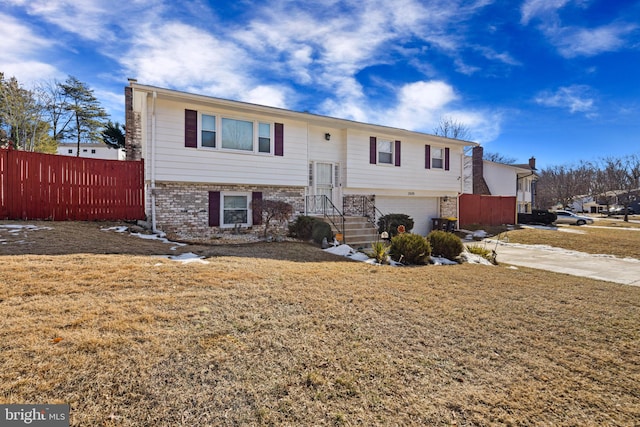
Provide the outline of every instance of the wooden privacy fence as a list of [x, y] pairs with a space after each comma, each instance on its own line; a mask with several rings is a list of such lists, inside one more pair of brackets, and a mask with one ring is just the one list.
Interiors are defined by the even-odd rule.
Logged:
[[142, 161], [125, 161], [90, 159], [12, 150], [0, 150], [0, 219], [82, 220], [129, 220], [144, 219], [144, 165]]
[[495, 196], [468, 194], [462, 194], [459, 197], [460, 208], [459, 206], [459, 226], [474, 224], [491, 225], [512, 224], [516, 223], [516, 196]]

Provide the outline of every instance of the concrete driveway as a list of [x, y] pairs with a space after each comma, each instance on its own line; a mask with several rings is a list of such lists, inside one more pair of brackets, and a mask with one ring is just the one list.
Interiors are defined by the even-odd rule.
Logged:
[[542, 245], [524, 245], [500, 242], [489, 239], [485, 239], [486, 247], [496, 251], [498, 263], [540, 269], [577, 276], [585, 277], [628, 285], [640, 286], [640, 260], [628, 258], [619, 258], [609, 255], [596, 255], [573, 251]]

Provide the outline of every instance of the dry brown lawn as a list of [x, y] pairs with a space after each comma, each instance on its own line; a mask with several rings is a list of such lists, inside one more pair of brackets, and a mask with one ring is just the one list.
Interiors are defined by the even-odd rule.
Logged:
[[[99, 225], [48, 223], [57, 230], [26, 232], [22, 243], [0, 245], [0, 403], [70, 403], [72, 426], [322, 425], [613, 425], [632, 426], [640, 424], [640, 288], [625, 286], [534, 270], [472, 265], [406, 268], [378, 267], [337, 258], [303, 243], [279, 243], [195, 248], [210, 255], [209, 264], [182, 264], [141, 253], [140, 244], [148, 245], [147, 254], [168, 253], [166, 245], [99, 231]], [[43, 236], [40, 245], [65, 246], [66, 251], [37, 249], [34, 238], [57, 232], [55, 245]], [[122, 254], [103, 255], [112, 245], [119, 245]]]

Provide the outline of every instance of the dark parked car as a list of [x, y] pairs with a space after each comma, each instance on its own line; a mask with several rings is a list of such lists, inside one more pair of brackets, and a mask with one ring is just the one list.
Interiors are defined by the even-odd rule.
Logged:
[[557, 218], [556, 214], [547, 210], [538, 210], [534, 209], [531, 213], [518, 213], [518, 224], [541, 224], [548, 225], [553, 223]]

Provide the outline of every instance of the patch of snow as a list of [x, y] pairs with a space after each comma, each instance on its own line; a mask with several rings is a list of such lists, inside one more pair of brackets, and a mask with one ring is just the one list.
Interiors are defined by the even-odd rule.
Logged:
[[184, 264], [190, 263], [194, 263], [209, 264], [209, 261], [204, 260], [204, 257], [190, 252], [189, 253], [185, 253], [178, 255], [171, 256], [169, 255], [163, 257], [171, 260], [180, 262]]
[[446, 258], [442, 257], [431, 256], [431, 260], [434, 265], [458, 265], [458, 263], [454, 261], [452, 261]]
[[131, 236], [133, 236], [148, 240], [157, 240], [163, 243], [175, 245], [169, 249], [174, 251], [179, 247], [187, 245], [184, 243], [175, 242], [171, 241], [166, 238], [164, 233], [154, 234], [131, 233]]
[[42, 227], [34, 225], [29, 225], [7, 224], [0, 224], [0, 228], [2, 228], [7, 229], [9, 233], [17, 233], [23, 230], [35, 231], [42, 230], [50, 230], [53, 228], [49, 227]]
[[347, 256], [356, 252], [348, 245], [344, 244], [325, 249], [324, 250], [324, 251], [335, 255], [342, 256]]
[[464, 262], [472, 264], [477, 264], [493, 266], [493, 265], [490, 261], [483, 257], [479, 255], [464, 251], [460, 256], [463, 262]]
[[116, 226], [112, 227], [106, 228], [101, 228], [101, 231], [114, 231], [118, 233], [122, 233], [128, 230], [128, 227], [126, 226]]

